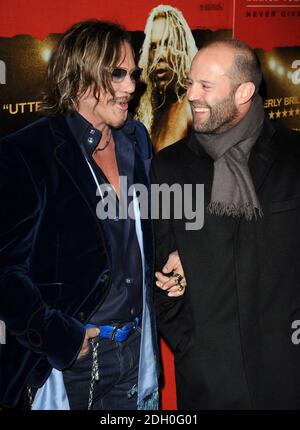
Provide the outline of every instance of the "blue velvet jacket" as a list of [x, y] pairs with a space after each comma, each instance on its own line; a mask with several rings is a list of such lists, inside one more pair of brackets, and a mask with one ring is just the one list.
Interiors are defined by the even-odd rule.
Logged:
[[[2, 346], [0, 361], [0, 404], [11, 406], [16, 405], [25, 386], [40, 387], [46, 380], [52, 367], [62, 370], [71, 366], [81, 348], [85, 332], [84, 324], [105, 298], [111, 285], [111, 252], [106, 222], [98, 219], [96, 215], [96, 206], [99, 201], [94, 180], [79, 147], [71, 133], [63, 115], [50, 118], [44, 118], [3, 139], [0, 144], [0, 194], [1, 198], [0, 221], [0, 319], [6, 323], [7, 331], [6, 345]], [[141, 345], [151, 344], [153, 348], [147, 351], [149, 363], [156, 360], [156, 335], [154, 317], [152, 309], [153, 237], [151, 221], [144, 219], [142, 223], [145, 263], [144, 301], [147, 317], [143, 322], [147, 328], [147, 341]], [[135, 147], [134, 182], [148, 185], [148, 171], [151, 159], [151, 146], [144, 128], [140, 123], [129, 118], [124, 127], [116, 132], [117, 140], [129, 139]], [[152, 380], [139, 396], [149, 395], [154, 384]], [[141, 369], [148, 369], [143, 361], [145, 354], [141, 353]]]

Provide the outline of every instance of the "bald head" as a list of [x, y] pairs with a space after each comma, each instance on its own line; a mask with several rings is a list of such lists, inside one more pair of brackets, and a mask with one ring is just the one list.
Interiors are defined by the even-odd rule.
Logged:
[[209, 80], [209, 77], [227, 78], [223, 80], [230, 84], [231, 79], [231, 70], [233, 65], [234, 57], [234, 53], [232, 49], [218, 45], [214, 44], [214, 45], [199, 50], [193, 60], [191, 68], [191, 72], [193, 72], [193, 69], [198, 71], [199, 75], [201, 75], [205, 79]]
[[[260, 64], [257, 56], [252, 48], [242, 41], [235, 39], [231, 40], [226, 40], [207, 43], [198, 53], [205, 50], [213, 52], [220, 60], [224, 59], [224, 64], [228, 67], [226, 72], [232, 82], [232, 86], [235, 87], [244, 82], [252, 82], [255, 86], [255, 93], [257, 93], [261, 84], [262, 76]], [[227, 57], [228, 62], [227, 63], [224, 57]]]
[[196, 131], [206, 133], [219, 133], [231, 127], [241, 120], [248, 111], [250, 107], [253, 95], [257, 92], [261, 79], [261, 75], [259, 63], [252, 49], [242, 42], [234, 40], [209, 43], [199, 50], [193, 60], [189, 76], [189, 87], [187, 93], [192, 109], [194, 121], [194, 127]]

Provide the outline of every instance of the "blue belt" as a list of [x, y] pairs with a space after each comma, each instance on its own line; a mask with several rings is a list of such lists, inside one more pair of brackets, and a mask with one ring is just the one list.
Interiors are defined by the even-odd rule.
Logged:
[[136, 328], [140, 326], [142, 319], [142, 313], [135, 318], [131, 321], [122, 325], [121, 324], [111, 325], [102, 325], [98, 326], [93, 324], [86, 324], [85, 327], [88, 328], [99, 328], [100, 331], [99, 336], [100, 339], [109, 339], [117, 341], [122, 342], [126, 341]]

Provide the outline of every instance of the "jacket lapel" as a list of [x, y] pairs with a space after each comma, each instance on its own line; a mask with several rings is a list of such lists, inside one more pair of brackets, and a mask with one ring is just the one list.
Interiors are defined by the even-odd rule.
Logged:
[[[55, 143], [54, 154], [57, 161], [71, 180], [78, 191], [81, 197], [86, 204], [94, 220], [98, 225], [100, 237], [104, 246], [110, 243], [109, 231], [106, 220], [98, 220], [96, 213], [96, 208], [100, 198], [96, 193], [97, 187], [87, 163], [64, 118], [62, 115], [56, 117], [50, 118], [50, 127], [55, 137]], [[111, 256], [111, 250], [107, 249], [109, 255]]]
[[261, 189], [265, 182], [275, 160], [279, 149], [278, 145], [275, 145], [275, 139], [273, 139], [274, 133], [275, 135], [275, 130], [269, 120], [265, 120], [262, 132], [259, 138], [250, 155], [249, 162], [249, 167], [252, 178], [255, 188], [257, 192]]
[[133, 181], [137, 184], [141, 184], [145, 185], [148, 191], [148, 211], [149, 217], [145, 219], [141, 217], [141, 225], [143, 233], [143, 241], [144, 247], [145, 261], [148, 267], [152, 270], [153, 257], [154, 253], [153, 230], [151, 216], [150, 182], [149, 171], [151, 160], [151, 154], [142, 152], [140, 147], [148, 148], [148, 142], [145, 141], [146, 135], [139, 134], [135, 137], [140, 141], [135, 143], [135, 152], [134, 173], [134, 177]]
[[182, 159], [182, 165], [186, 166], [184, 175], [187, 179], [184, 183], [195, 184], [204, 184], [205, 206], [209, 203], [211, 196], [211, 192], [213, 180], [214, 168], [213, 161], [193, 138], [193, 133], [191, 133], [188, 139], [187, 146], [189, 150], [187, 153], [187, 160]]
[[[130, 136], [123, 132], [123, 133], [118, 130], [114, 132], [114, 137], [118, 145], [122, 145], [124, 149], [121, 161], [118, 158], [118, 164], [120, 168], [120, 175], [124, 175], [125, 170], [127, 172], [126, 176], [127, 180], [127, 189], [122, 189], [121, 193], [126, 193], [127, 198], [122, 200], [127, 201], [127, 205], [124, 209], [125, 213], [127, 213], [127, 208], [130, 202], [130, 198], [128, 195], [128, 191], [129, 187], [133, 184], [133, 177], [135, 158], [134, 147], [132, 151], [131, 148], [134, 144], [131, 139]], [[129, 235], [130, 229], [132, 226], [132, 220], [129, 219], [129, 222], [124, 222], [124, 241], [123, 245], [125, 250], [127, 249]], [[123, 172], [123, 165], [125, 167]]]

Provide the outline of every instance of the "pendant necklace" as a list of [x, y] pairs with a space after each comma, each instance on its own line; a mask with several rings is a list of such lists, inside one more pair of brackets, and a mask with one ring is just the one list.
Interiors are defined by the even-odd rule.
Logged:
[[96, 148], [94, 152], [102, 151], [106, 149], [110, 143], [111, 139], [111, 135], [112, 135], [111, 129], [110, 128], [110, 133], [109, 137], [106, 141], [106, 142], [102, 148], [99, 146]]

